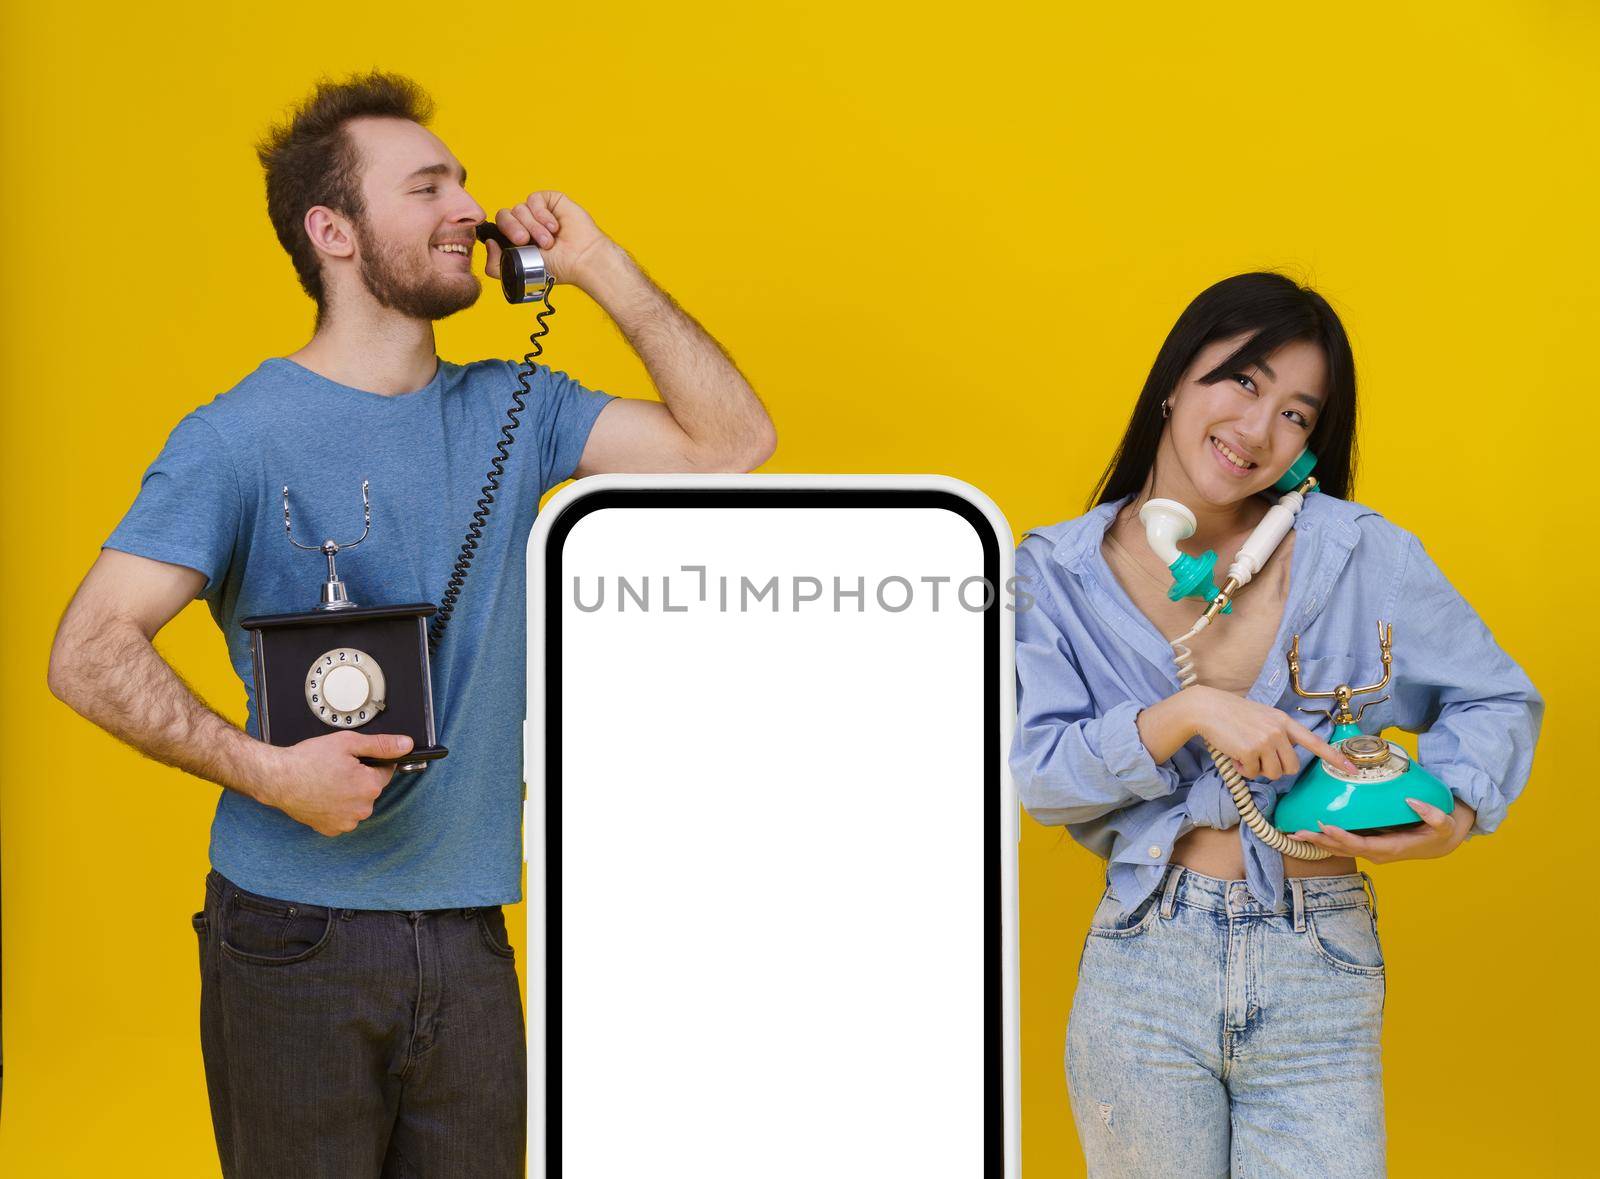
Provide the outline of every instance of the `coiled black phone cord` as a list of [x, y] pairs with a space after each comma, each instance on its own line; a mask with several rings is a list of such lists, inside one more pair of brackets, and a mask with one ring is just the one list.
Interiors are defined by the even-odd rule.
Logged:
[[521, 388], [512, 392], [514, 405], [507, 411], [508, 422], [501, 426], [501, 439], [496, 445], [496, 453], [443, 597], [431, 624], [428, 639], [430, 657], [436, 653], [441, 637], [451, 617], [474, 556], [497, 491], [514, 433], [520, 423], [519, 416], [526, 407], [525, 398], [531, 396], [530, 380], [535, 370], [535, 363], [544, 351], [540, 340], [550, 331], [546, 320], [556, 311], [549, 300], [553, 280], [547, 279], [538, 301], [542, 307], [536, 314], [536, 329], [529, 337], [531, 350], [525, 354], [516, 376]]

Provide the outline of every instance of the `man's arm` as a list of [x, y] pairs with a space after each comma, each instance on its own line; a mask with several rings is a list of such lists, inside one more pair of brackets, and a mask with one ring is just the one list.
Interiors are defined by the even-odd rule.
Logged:
[[358, 736], [348, 732], [313, 739], [283, 750], [254, 739], [204, 704], [155, 650], [151, 640], [205, 585], [205, 575], [195, 570], [106, 548], [91, 568], [63, 615], [51, 649], [48, 682], [53, 694], [89, 720], [150, 757], [280, 809], [328, 836], [350, 830], [371, 812], [371, 805], [394, 771], [363, 766], [358, 756], [392, 756], [409, 749], [409, 738], [367, 736], [355, 744], [330, 739]]
[[[594, 423], [575, 473], [578, 477], [605, 472], [749, 471], [770, 457], [776, 446], [776, 430], [758, 398], [723, 348], [663, 290], [569, 198], [558, 192], [539, 192], [514, 209], [500, 209], [495, 222], [516, 244], [537, 243], [556, 279], [580, 287], [605, 309], [642, 361], [663, 402], [623, 397], [606, 406]], [[499, 249], [490, 242], [487, 273], [498, 277]]]

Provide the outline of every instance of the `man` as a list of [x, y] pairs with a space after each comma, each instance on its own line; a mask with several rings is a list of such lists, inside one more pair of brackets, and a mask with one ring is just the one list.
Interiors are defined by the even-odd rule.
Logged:
[[[536, 243], [556, 280], [583, 289], [610, 315], [643, 362], [663, 401], [614, 398], [539, 367], [472, 568], [432, 666], [439, 742], [451, 753], [422, 774], [362, 763], [405, 753], [408, 739], [346, 729], [280, 748], [261, 743], [244, 617], [311, 608], [326, 566], [284, 538], [281, 487], [289, 485], [297, 540], [352, 539], [361, 533], [361, 481], [370, 481], [371, 535], [337, 563], [352, 598], [363, 605], [439, 600], [475, 509], [516, 387], [515, 366], [499, 359], [460, 366], [436, 358], [432, 322], [474, 304], [481, 290], [470, 263], [484, 209], [467, 192], [465, 169], [430, 130], [431, 102], [410, 80], [377, 73], [322, 86], [259, 146], [272, 222], [318, 312], [313, 338], [287, 357], [274, 358], [180, 422], [65, 612], [52, 649], [48, 683], [60, 700], [148, 755], [224, 787], [213, 824], [205, 908], [194, 917], [202, 958], [201, 1046], [222, 1168], [226, 1175], [522, 1175], [525, 1146], [525, 1049], [520, 997], [500, 906], [520, 898], [521, 728], [525, 698], [525, 548], [540, 495], [567, 478], [609, 471], [751, 470], [771, 454], [776, 437], [767, 414], [729, 358], [567, 195], [545, 191], [497, 212], [494, 223], [516, 244]], [[248, 695], [247, 732], [209, 711], [151, 646], [155, 634], [194, 597], [208, 601]], [[489, 245], [485, 273], [498, 278], [499, 248]]]

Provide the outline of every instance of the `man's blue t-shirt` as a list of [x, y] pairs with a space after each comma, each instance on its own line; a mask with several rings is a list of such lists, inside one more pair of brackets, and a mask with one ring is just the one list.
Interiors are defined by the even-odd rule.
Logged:
[[[285, 536], [281, 489], [288, 484], [295, 540], [351, 542], [362, 534], [361, 482], [370, 483], [371, 534], [336, 562], [351, 599], [360, 605], [440, 602], [487, 477], [517, 384], [515, 363], [492, 359], [462, 366], [442, 361], [428, 386], [405, 395], [380, 395], [334, 382], [288, 359], [273, 357], [231, 389], [182, 418], [144, 477], [137, 499], [104, 546], [197, 570], [209, 579], [201, 593], [222, 631], [247, 697], [249, 734], [260, 737], [249, 638], [238, 619], [313, 609], [327, 571], [322, 555], [295, 549]], [[526, 547], [542, 493], [573, 476], [594, 421], [611, 397], [541, 366], [536, 371], [482, 539], [431, 668], [437, 741], [450, 751], [423, 773], [395, 773], [369, 817], [352, 832], [330, 838], [238, 792], [222, 790], [211, 833], [210, 864], [243, 888], [269, 896], [337, 907], [408, 910], [512, 903], [520, 897], [523, 720], [526, 695]]]

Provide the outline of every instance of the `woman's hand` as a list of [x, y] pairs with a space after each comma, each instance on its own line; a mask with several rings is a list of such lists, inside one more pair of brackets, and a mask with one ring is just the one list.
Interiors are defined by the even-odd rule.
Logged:
[[1300, 763], [1293, 746], [1302, 746], [1340, 769], [1354, 774], [1355, 766], [1343, 755], [1283, 711], [1215, 688], [1197, 685], [1179, 692], [1173, 699], [1186, 702], [1188, 722], [1195, 734], [1204, 737], [1215, 749], [1229, 756], [1246, 779], [1263, 778], [1274, 779], [1299, 773]]
[[1476, 810], [1459, 800], [1449, 814], [1427, 803], [1407, 798], [1407, 802], [1424, 821], [1420, 827], [1402, 832], [1371, 836], [1361, 836], [1319, 821], [1320, 833], [1298, 832], [1295, 837], [1343, 855], [1364, 858], [1376, 864], [1399, 860], [1439, 858], [1451, 852], [1463, 842], [1475, 820]]

